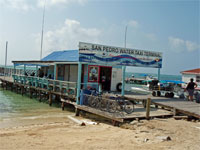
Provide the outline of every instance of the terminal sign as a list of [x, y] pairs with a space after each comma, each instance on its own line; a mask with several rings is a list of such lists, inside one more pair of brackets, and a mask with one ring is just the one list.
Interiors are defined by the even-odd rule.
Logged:
[[162, 54], [163, 53], [150, 51], [142, 50], [125, 48], [109, 46], [89, 43], [79, 42], [79, 61], [82, 62], [86, 62], [94, 64], [105, 65], [116, 66], [114, 65], [121, 66], [135, 66], [142, 67], [161, 68], [162, 66]]

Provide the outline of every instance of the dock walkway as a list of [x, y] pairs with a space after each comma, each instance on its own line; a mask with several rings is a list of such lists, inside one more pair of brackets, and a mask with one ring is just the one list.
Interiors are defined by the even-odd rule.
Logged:
[[197, 118], [200, 119], [200, 104], [195, 102], [188, 101], [181, 99], [169, 99], [161, 98], [159, 99], [152, 99], [152, 103], [158, 106], [161, 106], [162, 107], [171, 109], [174, 113], [174, 115], [175, 115], [179, 113], [181, 113], [188, 116], [192, 116]]
[[175, 98], [157, 97], [152, 96], [150, 95], [142, 96], [126, 95], [126, 97], [130, 100], [144, 101], [144, 100], [148, 98], [146, 97], [151, 98], [151, 104], [155, 105], [156, 107], [159, 106], [163, 108], [171, 109], [170, 110], [174, 113], [172, 114], [177, 115], [179, 113], [183, 114], [187, 116], [192, 116], [196, 118], [200, 119], [200, 104], [195, 102], [188, 101], [183, 99]]
[[[145, 108], [141, 105], [135, 105], [134, 112], [130, 113], [132, 114], [128, 114], [124, 112], [122, 112], [110, 113], [106, 111], [102, 111], [99, 109], [93, 108], [86, 105], [78, 105], [74, 102], [72, 102], [68, 100], [61, 99], [62, 102], [74, 105], [77, 109], [94, 114], [102, 117], [110, 119], [116, 121], [120, 122], [124, 122], [125, 120], [142, 119], [146, 119], [147, 112]], [[150, 107], [150, 111], [149, 118], [160, 117], [172, 116], [173, 114], [171, 112], [157, 108]]]

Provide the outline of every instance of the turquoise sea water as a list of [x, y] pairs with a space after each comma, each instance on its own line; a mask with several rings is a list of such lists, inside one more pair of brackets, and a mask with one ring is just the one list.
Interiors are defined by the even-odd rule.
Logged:
[[0, 87], [0, 128], [11, 127], [16, 126], [27, 125], [35, 123], [47, 123], [52, 121], [58, 121], [64, 119], [66, 119], [67, 114], [69, 114], [73, 112], [62, 111], [60, 107], [54, 106], [50, 107], [46, 102], [40, 102], [36, 99], [30, 99], [29, 97], [20, 95], [10, 91], [1, 89]]
[[[160, 80], [172, 80], [181, 81], [182, 80], [182, 76], [180, 75], [171, 75], [161, 74], [160, 76]], [[126, 75], [126, 77], [131, 77], [133, 74], [135, 78], [142, 78], [146, 75], [150, 76], [157, 77], [157, 74], [153, 73], [135, 73], [127, 72]]]

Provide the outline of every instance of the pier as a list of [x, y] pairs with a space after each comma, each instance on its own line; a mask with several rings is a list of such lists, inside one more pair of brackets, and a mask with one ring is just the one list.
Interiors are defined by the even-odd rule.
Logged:
[[48, 79], [43, 78], [35, 77], [20, 75], [12, 75], [12, 77], [7, 76], [7, 77], [0, 76], [1, 85], [3, 89], [10, 90], [23, 95], [27, 95], [31, 98], [36, 97], [34, 98], [38, 98], [41, 102], [41, 99], [48, 99], [50, 105], [52, 104], [53, 96], [55, 96], [60, 102], [60, 98], [70, 99], [71, 101], [75, 101], [76, 91], [76, 83], [74, 82], [61, 81]]
[[[134, 107], [134, 112], [130, 114], [126, 114], [125, 112], [119, 113], [111, 113], [90, 107], [86, 105], [79, 105], [76, 100], [76, 95], [77, 91], [75, 82], [61, 81], [42, 78], [26, 76], [17, 75], [13, 75], [13, 77], [0, 77], [1, 85], [3, 89], [11, 90], [23, 95], [27, 95], [31, 98], [35, 97], [41, 101], [41, 99], [45, 99], [49, 101], [50, 107], [53, 101], [53, 97], [56, 97], [59, 102], [61, 102], [61, 107], [64, 111], [65, 104], [70, 104], [74, 106], [76, 115], [79, 115], [80, 110], [81, 111], [97, 115], [108, 119], [112, 121], [114, 125], [117, 123], [121, 123], [132, 120], [145, 119], [151, 119], [157, 117], [168, 117], [180, 114], [180, 113], [188, 116], [192, 116], [196, 118], [200, 119], [200, 104], [195, 103], [182, 100], [174, 98], [155, 97], [148, 95], [136, 95], [126, 94], [125, 97], [127, 99], [134, 102], [139, 102]], [[113, 94], [107, 95], [105, 96], [110, 96]]]
[[[35, 77], [18, 75], [13, 75], [13, 77], [5, 77], [1, 76], [0, 79], [2, 88], [16, 92], [20, 94], [29, 96], [31, 98], [35, 97], [41, 101], [41, 99], [45, 99], [49, 101], [49, 103], [50, 107], [52, 103], [52, 99], [53, 95], [59, 99], [57, 100], [61, 102], [61, 107], [64, 111], [65, 104], [70, 104], [74, 106], [76, 111], [77, 112], [75, 112], [78, 116], [80, 111], [82, 111], [97, 115], [106, 118], [110, 120], [112, 120], [112, 122], [121, 122], [121, 123], [127, 120], [142, 119], [148, 119], [156, 117], [159, 117], [172, 116], [172, 113], [161, 109], [156, 108], [152, 108], [149, 102], [149, 106], [147, 108], [142, 105], [143, 104], [138, 105], [135, 105], [134, 112], [130, 114], [122, 113], [111, 113], [104, 111], [99, 110], [85, 105], [81, 105], [77, 104], [76, 99], [76, 83], [74, 82], [61, 81]], [[148, 100], [147, 96], [143, 101], [148, 101]]]

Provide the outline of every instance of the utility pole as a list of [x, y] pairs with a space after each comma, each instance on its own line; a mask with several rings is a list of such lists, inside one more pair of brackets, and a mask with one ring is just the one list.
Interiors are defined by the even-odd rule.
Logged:
[[125, 44], [124, 42], [125, 46], [124, 46], [126, 49], [126, 40], [127, 30], [127, 26], [126, 24], [125, 31]]
[[8, 45], [8, 41], [6, 41], [6, 45], [5, 54], [5, 63], [4, 74], [4, 78], [5, 80], [5, 75], [7, 63], [7, 51]]
[[[125, 86], [125, 76], [126, 66], [122, 66], [122, 87], [121, 94], [123, 98], [125, 94], [125, 92], [124, 94]], [[124, 47], [126, 48], [126, 40], [127, 30], [127, 26], [126, 24], [125, 33], [125, 40], [124, 45], [125, 43]]]
[[41, 38], [41, 46], [40, 57], [40, 61], [42, 59], [42, 55], [43, 45], [43, 38], [44, 26], [45, 16], [45, 12], [46, 0], [45, 0], [44, 5], [43, 12], [42, 25]]

